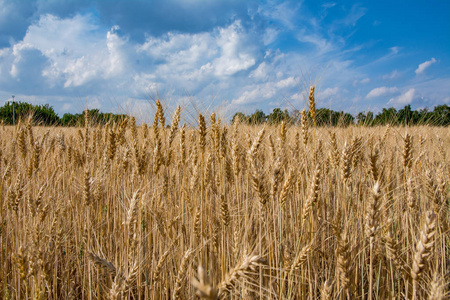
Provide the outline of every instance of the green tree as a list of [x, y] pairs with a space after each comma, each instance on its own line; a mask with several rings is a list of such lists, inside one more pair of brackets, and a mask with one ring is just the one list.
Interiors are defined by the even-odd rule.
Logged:
[[254, 125], [261, 124], [265, 122], [266, 122], [266, 116], [262, 110], [256, 110], [249, 118], [249, 124]]
[[347, 113], [345, 113], [342, 111], [339, 112], [324, 108], [323, 108], [316, 110], [316, 122], [317, 126], [340, 126], [345, 127], [350, 125], [354, 123], [354, 118], [351, 114]]
[[386, 124], [396, 125], [397, 123], [397, 112], [395, 108], [387, 108], [389, 109], [383, 108], [381, 112], [375, 117], [374, 122], [377, 125], [388, 125]]
[[354, 122], [354, 117], [349, 113], [345, 113], [342, 111], [338, 113], [339, 115], [337, 125], [343, 127], [347, 127], [353, 124]]
[[356, 120], [357, 124], [363, 126], [373, 126], [374, 116], [373, 112], [369, 111], [367, 113], [365, 112], [361, 112], [357, 114]]
[[[333, 122], [333, 114], [334, 112], [332, 110], [324, 108], [321, 108], [316, 110], [316, 125], [318, 126], [335, 125], [335, 122]], [[310, 115], [308, 113], [308, 115], [310, 119]]]
[[60, 123], [64, 126], [75, 126], [83, 124], [80, 122], [81, 114], [77, 114], [65, 113], [61, 119]]
[[413, 122], [412, 116], [413, 118], [413, 112], [411, 109], [411, 105], [406, 105], [403, 109], [399, 110], [397, 114], [397, 121], [399, 124], [408, 125], [412, 125], [415, 124], [411, 122]]
[[286, 110], [283, 111], [279, 108], [275, 108], [269, 115], [267, 118], [267, 122], [270, 124], [278, 124], [282, 122], [283, 121], [289, 121], [290, 117], [288, 111]]
[[444, 105], [439, 105], [435, 107], [433, 112], [433, 116], [436, 120], [436, 121], [435, 125], [439, 125], [446, 126], [450, 125], [450, 108], [448, 105], [442, 104]]
[[239, 121], [242, 123], [248, 123], [248, 121], [249, 117], [243, 113], [241, 112], [236, 112], [233, 116], [231, 121], [233, 125], [239, 118]]
[[[55, 112], [52, 107], [47, 104], [43, 105], [34, 105], [24, 102], [14, 102], [14, 107], [16, 123], [21, 119], [26, 119], [31, 115], [34, 123], [42, 125], [55, 125], [59, 124], [59, 117]], [[4, 123], [9, 125], [13, 124], [13, 102], [7, 102], [4, 106], [0, 107], [0, 118]]]

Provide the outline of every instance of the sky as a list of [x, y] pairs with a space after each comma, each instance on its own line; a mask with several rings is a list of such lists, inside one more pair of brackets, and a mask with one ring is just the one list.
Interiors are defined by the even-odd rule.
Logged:
[[55, 0], [0, 0], [0, 106], [15, 96], [15, 100], [38, 104], [50, 104], [61, 117], [65, 112], [78, 113], [87, 107], [105, 112], [131, 113], [143, 118], [153, 113], [154, 99], [161, 99], [169, 112], [180, 103], [187, 113], [216, 111], [222, 118], [229, 119], [237, 110], [251, 115], [258, 108], [269, 114], [274, 108], [293, 110], [307, 108], [307, 94], [310, 85], [316, 85], [316, 106], [355, 114], [361, 111], [379, 112], [382, 108], [393, 107], [399, 109], [410, 104], [413, 109], [432, 108], [437, 105], [450, 104], [450, 0], [307, 1], [171, 0], [152, 1], [126, 0], [93, 1], [79, 0], [59, 1]]

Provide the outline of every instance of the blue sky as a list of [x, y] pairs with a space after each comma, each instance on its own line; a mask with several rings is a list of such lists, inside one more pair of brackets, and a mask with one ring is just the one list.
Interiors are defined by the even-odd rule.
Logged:
[[20, 1], [0, 0], [0, 100], [2, 104], [16, 94], [16, 100], [39, 104], [50, 103], [61, 116], [66, 112], [81, 112], [86, 106], [106, 111], [133, 113], [144, 119], [152, 111], [152, 99], [161, 97], [169, 110], [182, 103], [188, 112], [194, 108], [205, 112], [216, 111], [225, 119], [237, 111], [251, 113], [258, 109], [268, 112], [277, 107], [290, 110], [303, 108], [306, 104], [306, 91], [310, 84], [317, 85], [317, 106], [354, 113], [369, 110], [377, 112], [384, 107], [402, 108], [409, 103], [415, 109], [450, 103], [450, 1], [402, 1], [248, 1], [226, 0], [104, 1], [58, 1], [54, 0]]

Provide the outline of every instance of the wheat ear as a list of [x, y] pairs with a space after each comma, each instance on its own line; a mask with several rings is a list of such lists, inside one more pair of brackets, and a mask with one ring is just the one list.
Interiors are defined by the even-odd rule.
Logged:
[[252, 255], [246, 255], [241, 262], [236, 265], [226, 276], [224, 280], [218, 285], [218, 293], [219, 299], [230, 291], [234, 284], [236, 284], [241, 278], [246, 277], [252, 272], [256, 271], [256, 268], [261, 266], [265, 263], [262, 257], [258, 255], [250, 256]]
[[182, 259], [178, 272], [176, 279], [173, 295], [173, 299], [181, 299], [181, 295], [182, 283], [185, 277], [185, 275], [187, 271], [188, 264], [191, 257], [194, 252], [192, 249], [188, 249], [185, 253]]
[[416, 299], [417, 291], [417, 283], [421, 275], [425, 269], [427, 260], [431, 254], [431, 251], [434, 245], [434, 240], [433, 238], [436, 233], [436, 215], [431, 211], [427, 211], [425, 217], [425, 221], [423, 225], [423, 228], [420, 234], [420, 238], [416, 246], [416, 250], [413, 259], [413, 265], [411, 271], [411, 276], [413, 280], [413, 300]]

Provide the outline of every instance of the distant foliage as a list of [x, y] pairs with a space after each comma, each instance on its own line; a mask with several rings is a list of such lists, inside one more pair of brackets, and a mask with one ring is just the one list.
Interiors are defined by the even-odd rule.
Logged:
[[[77, 126], [84, 125], [84, 120], [85, 116], [84, 112], [76, 114], [67, 113], [61, 118], [56, 114], [53, 108], [47, 104], [43, 105], [34, 105], [24, 102], [15, 102], [14, 106], [15, 114], [15, 119], [16, 125], [21, 120], [28, 118], [31, 114], [34, 123], [38, 125], [49, 126], [57, 125], [68, 126]], [[109, 122], [120, 122], [127, 116], [123, 114], [102, 113], [97, 109], [93, 109], [89, 111], [90, 118], [92, 125], [103, 125]], [[13, 102], [7, 102], [4, 106], [0, 107], [0, 120], [6, 125], [13, 125]]]
[[[329, 109], [323, 108], [316, 110], [316, 126], [346, 127], [353, 124], [364, 126], [395, 125], [403, 125], [408, 126], [417, 125], [446, 126], [450, 126], [450, 107], [444, 104], [435, 107], [433, 111], [429, 111], [428, 109], [412, 110], [410, 104], [397, 111], [395, 108], [383, 108], [381, 112], [376, 115], [372, 112], [360, 112], [355, 117], [348, 113], [335, 111]], [[262, 110], [258, 110], [253, 114], [248, 116], [241, 112], [235, 113], [232, 119], [232, 123], [235, 123], [238, 118], [241, 123], [251, 125], [266, 123], [271, 124], [278, 124], [283, 121], [298, 124], [300, 123], [300, 111], [294, 110], [291, 114], [286, 110], [283, 111], [279, 108], [275, 108], [272, 113], [266, 116]], [[309, 111], [306, 115], [312, 124], [312, 120]]]
[[[26, 119], [29, 115], [33, 115], [33, 122], [40, 125], [55, 125], [59, 123], [59, 117], [55, 112], [52, 107], [47, 104], [43, 105], [33, 105], [28, 103], [22, 102], [16, 102], [14, 105], [15, 115], [15, 119], [16, 123], [20, 120]], [[4, 124], [11, 125], [13, 124], [13, 105], [11, 102], [7, 102], [4, 106], [0, 107], [0, 118]]]
[[[120, 122], [126, 118], [127, 116], [123, 114], [102, 113], [97, 109], [89, 110], [89, 114], [92, 125], [104, 125], [109, 122]], [[59, 123], [63, 126], [82, 126], [85, 122], [85, 116], [84, 112], [82, 113], [74, 114], [68, 113], [64, 114]]]
[[[348, 113], [341, 111], [335, 111], [324, 108], [316, 109], [316, 126], [346, 127], [353, 124], [364, 126], [397, 125], [411, 126], [413, 125], [450, 126], [450, 106], [443, 104], [435, 107], [433, 111], [429, 111], [427, 108], [418, 110], [412, 110], [410, 104], [397, 111], [395, 108], [383, 108], [381, 112], [376, 115], [372, 111], [358, 113], [355, 117]], [[59, 125], [66, 126], [83, 126], [85, 116], [84, 112], [72, 114], [73, 113], [65, 113], [61, 119], [56, 113], [53, 108], [47, 104], [43, 105], [34, 105], [24, 102], [16, 102], [15, 107], [16, 123], [20, 120], [32, 115], [34, 123], [45, 126]], [[256, 110], [252, 115], [246, 115], [242, 112], [238, 112], [234, 114], [231, 121], [234, 123], [239, 119], [240, 123], [251, 125], [267, 124], [274, 125], [278, 124], [282, 122], [296, 124], [300, 124], [300, 111], [296, 110], [290, 113], [286, 110], [275, 108], [268, 116], [261, 110]], [[92, 125], [104, 125], [109, 122], [118, 123], [128, 117], [124, 114], [103, 113], [96, 109], [91, 109], [89, 113]], [[4, 106], [0, 107], [0, 120], [6, 125], [13, 125], [13, 107], [12, 102], [7, 102]], [[311, 114], [307, 112], [308, 119], [312, 123]]]
[[291, 119], [287, 110], [282, 111], [280, 108], [275, 108], [271, 114], [267, 117], [267, 122], [270, 124], [277, 124], [283, 121], [288, 121]]
[[394, 125], [421, 125], [444, 126], [450, 125], [450, 107], [444, 104], [435, 107], [433, 111], [428, 111], [428, 109], [412, 110], [410, 105], [405, 106], [404, 108], [397, 111], [395, 108], [383, 108], [381, 112], [374, 117], [373, 112], [363, 113], [359, 113], [357, 117], [357, 124], [369, 126], [376, 125], [385, 125], [389, 124]]

